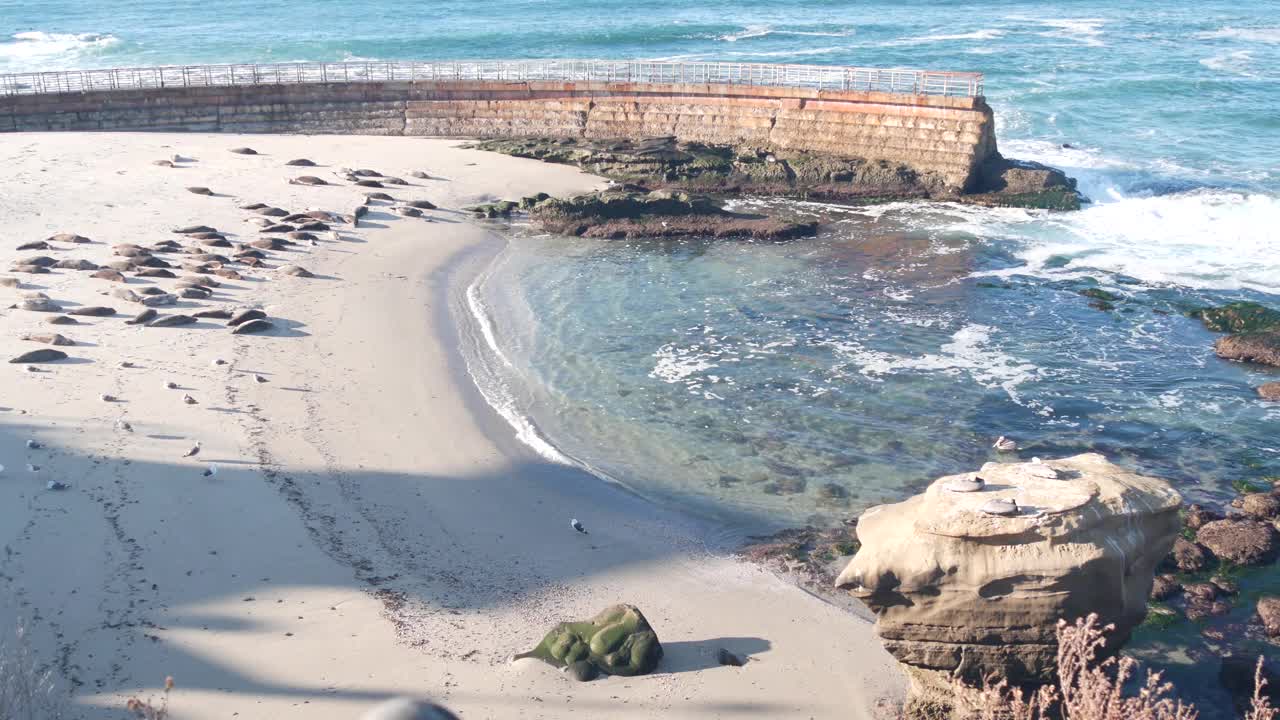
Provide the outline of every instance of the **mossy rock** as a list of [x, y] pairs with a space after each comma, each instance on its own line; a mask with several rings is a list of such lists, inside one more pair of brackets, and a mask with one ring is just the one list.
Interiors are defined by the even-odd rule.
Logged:
[[654, 670], [663, 653], [661, 645], [656, 635], [639, 609], [629, 604], [619, 604], [606, 609], [589, 621], [559, 623], [533, 650], [514, 656], [518, 659], [531, 657], [540, 659], [556, 667], [574, 666], [574, 676], [583, 679], [590, 679], [591, 675], [582, 664], [587, 663], [599, 671], [614, 675], [630, 676], [646, 674]]
[[1280, 325], [1280, 312], [1268, 308], [1258, 303], [1245, 301], [1232, 303], [1223, 306], [1198, 309], [1191, 312], [1190, 316], [1201, 320], [1207, 329], [1217, 332], [1229, 332], [1236, 333], [1257, 331]]

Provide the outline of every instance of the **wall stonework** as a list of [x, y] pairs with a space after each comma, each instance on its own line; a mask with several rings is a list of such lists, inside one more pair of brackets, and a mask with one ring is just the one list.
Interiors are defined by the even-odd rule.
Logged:
[[165, 131], [446, 136], [450, 137], [552, 137], [637, 138], [673, 135], [680, 140], [821, 153], [901, 164], [940, 179], [944, 186], [957, 192], [973, 187], [979, 166], [996, 152], [992, 112], [982, 98], [927, 96], [738, 85], [559, 82], [401, 81], [159, 88], [0, 97], [0, 131]]

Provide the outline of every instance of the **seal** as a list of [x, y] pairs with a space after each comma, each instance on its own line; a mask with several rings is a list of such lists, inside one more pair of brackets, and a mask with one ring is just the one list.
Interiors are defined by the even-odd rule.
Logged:
[[210, 188], [202, 186], [191, 186], [186, 188], [187, 191], [194, 194], [206, 196], [213, 196], [214, 194]]
[[234, 327], [247, 322], [257, 319], [264, 319], [267, 317], [264, 311], [254, 308], [240, 310], [233, 314], [227, 323], [228, 326]]
[[305, 158], [300, 158], [296, 159], [290, 160], [285, 163], [286, 166], [303, 167], [315, 167], [317, 163]]
[[229, 152], [236, 154], [245, 155], [255, 155], [259, 154], [257, 151], [249, 147], [237, 147], [229, 150]]
[[147, 327], [174, 327], [192, 324], [197, 322], [196, 318], [183, 314], [176, 314], [167, 316], [160, 317], [147, 323]]
[[158, 317], [158, 312], [152, 308], [147, 308], [133, 317], [132, 319], [124, 321], [126, 324], [135, 325], [144, 324]]
[[262, 332], [269, 330], [274, 327], [270, 321], [263, 319], [254, 319], [240, 324], [234, 327], [232, 334], [246, 334]]

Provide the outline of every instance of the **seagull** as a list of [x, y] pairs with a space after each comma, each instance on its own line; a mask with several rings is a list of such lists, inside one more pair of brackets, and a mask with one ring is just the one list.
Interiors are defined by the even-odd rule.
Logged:
[[1017, 442], [1002, 435], [991, 446], [999, 452], [1012, 452], [1017, 451], [1018, 447]]
[[226, 361], [220, 358], [216, 358], [210, 363], [214, 366], [218, 366], [225, 365]]
[[26, 447], [29, 449], [39, 449], [43, 446], [39, 442], [33, 439], [28, 439], [26, 442]]
[[51, 480], [47, 482], [46, 487], [48, 490], [57, 491], [65, 490], [69, 488], [68, 484], [55, 480]]
[[116, 422], [116, 428], [123, 431], [128, 432], [133, 432], [133, 428], [131, 424], [127, 421], [122, 418]]
[[570, 522], [570, 526], [575, 530], [583, 534], [588, 534], [588, 532], [579, 520], [573, 517]]
[[177, 389], [178, 387], [177, 383], [170, 381], [166, 381], [164, 385], [165, 389]]
[[218, 469], [217, 464], [210, 463], [208, 467], [202, 474], [203, 477], [213, 477], [217, 475]]
[[134, 367], [134, 363], [130, 361], [122, 361], [119, 363], [119, 367], [125, 369], [130, 369]]
[[27, 365], [25, 369], [28, 372], [37, 373], [42, 371], [41, 369], [33, 365]]
[[190, 405], [198, 404], [194, 398], [188, 394], [184, 394], [183, 399], [183, 403]]
[[254, 374], [254, 378], [257, 383], [267, 383], [268, 381], [266, 378], [258, 374]]
[[193, 457], [199, 453], [201, 449], [201, 441], [196, 441], [195, 445], [190, 448], [183, 456], [185, 458]]
[[100, 399], [104, 402], [114, 402], [118, 399], [116, 397], [105, 393], [100, 396]]
[[40, 466], [32, 464], [27, 464], [26, 467], [28, 472], [34, 473], [40, 471]]

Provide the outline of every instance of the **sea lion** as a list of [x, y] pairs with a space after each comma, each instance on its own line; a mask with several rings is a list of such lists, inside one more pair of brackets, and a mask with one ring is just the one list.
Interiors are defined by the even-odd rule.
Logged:
[[183, 234], [208, 233], [218, 232], [215, 228], [205, 225], [194, 225], [173, 229], [172, 233]]
[[48, 256], [36, 256], [28, 258], [20, 259], [15, 264], [42, 267], [50, 267], [56, 265], [58, 260]]
[[414, 200], [405, 202], [405, 205], [418, 209], [429, 210], [437, 209], [437, 206], [430, 202], [425, 200]]
[[62, 307], [47, 298], [29, 298], [21, 301], [18, 306], [22, 310], [37, 312], [62, 312]]
[[233, 334], [246, 334], [262, 332], [272, 329], [274, 326], [270, 321], [263, 319], [255, 319], [236, 325], [232, 331]]
[[280, 250], [285, 246], [284, 242], [279, 238], [261, 238], [261, 239], [253, 241], [250, 245], [256, 248], [275, 250]]
[[147, 323], [147, 327], [173, 327], [192, 324], [197, 322], [196, 318], [183, 314], [177, 314], [160, 317]]
[[58, 262], [54, 267], [61, 269], [75, 270], [79, 271], [98, 270], [99, 266], [94, 263], [84, 259], [65, 259]]
[[369, 169], [358, 169], [350, 171], [350, 174], [360, 177], [377, 177], [381, 176], [381, 173], [377, 171]]
[[267, 207], [257, 210], [257, 214], [269, 217], [283, 217], [289, 215], [290, 213], [282, 208], [274, 207]]
[[370, 200], [386, 201], [389, 202], [394, 201], [394, 198], [389, 194], [381, 192], [374, 192], [370, 193], [366, 193], [365, 197]]
[[68, 315], [99, 317], [112, 316], [116, 314], [114, 308], [103, 306], [85, 306], [72, 309], [67, 311]]
[[158, 317], [159, 313], [154, 308], [147, 308], [133, 317], [132, 319], [124, 321], [126, 324], [135, 325], [144, 324]]
[[87, 237], [72, 233], [58, 233], [47, 238], [47, 242], [53, 242], [79, 244], [83, 244], [93, 242]]
[[207, 187], [199, 186], [191, 186], [186, 188], [187, 191], [194, 194], [206, 196], [213, 196], [214, 194], [212, 190]]
[[80, 324], [78, 321], [65, 315], [56, 315], [58, 316], [51, 317], [46, 320], [46, 323], [53, 325], [73, 325]]
[[51, 249], [49, 243], [43, 240], [38, 240], [34, 241], [31, 241], [21, 244], [16, 247], [16, 251], [43, 250]]
[[149, 286], [138, 289], [136, 292], [140, 295], [147, 296], [160, 295], [165, 294], [165, 290], [156, 286]]
[[65, 359], [69, 356], [64, 352], [48, 348], [41, 348], [23, 353], [9, 360], [10, 364], [54, 362]]
[[237, 147], [229, 150], [229, 152], [236, 154], [245, 155], [256, 155], [259, 153], [257, 151], [251, 148], [247, 147]]
[[311, 278], [315, 277], [313, 273], [299, 266], [293, 265], [287, 265], [278, 269], [278, 272], [286, 275], [305, 278]]
[[315, 167], [317, 163], [305, 158], [300, 158], [296, 159], [290, 160], [285, 163], [286, 166], [303, 167]]
[[37, 342], [57, 346], [71, 346], [76, 344], [73, 341], [58, 333], [44, 333], [40, 334], [29, 334], [22, 336], [21, 340]]
[[125, 283], [125, 276], [118, 270], [108, 268], [102, 269], [92, 273], [90, 277], [114, 282]]
[[385, 186], [382, 183], [375, 180], [362, 179], [355, 181], [355, 185], [363, 187], [382, 188]]
[[292, 232], [297, 229], [295, 226], [281, 223], [262, 228], [260, 232], [265, 233], [281, 233]]
[[380, 181], [386, 184], [397, 185], [408, 185], [407, 181], [397, 177], [382, 176]]
[[263, 319], [267, 317], [265, 312], [259, 309], [253, 308], [248, 309], [243, 309], [234, 313], [226, 325], [233, 327], [252, 320], [259, 319]]
[[328, 185], [329, 183], [321, 178], [314, 176], [299, 176], [289, 180], [289, 184], [312, 186], [317, 186]]
[[221, 308], [211, 309], [203, 310], [193, 313], [193, 317], [201, 319], [217, 319], [226, 320], [232, 317], [231, 311]]
[[136, 276], [140, 277], [155, 278], [172, 278], [177, 277], [171, 270], [160, 268], [143, 268], [136, 271]]
[[148, 307], [163, 307], [166, 305], [178, 305], [178, 296], [170, 292], [165, 292], [164, 295], [149, 295], [137, 301]]

